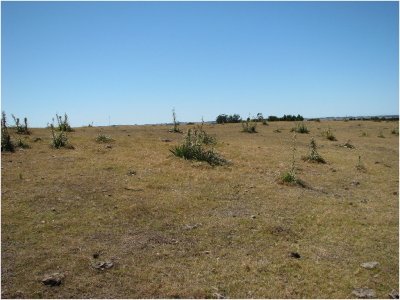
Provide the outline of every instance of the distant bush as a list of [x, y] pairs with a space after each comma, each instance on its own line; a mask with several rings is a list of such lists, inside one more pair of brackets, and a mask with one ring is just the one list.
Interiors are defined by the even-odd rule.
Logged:
[[236, 114], [230, 115], [222, 114], [217, 116], [216, 121], [218, 124], [231, 123], [240, 123], [242, 120], [240, 116], [241, 115]]
[[308, 119], [308, 121], [310, 121], [321, 122], [319, 118], [311, 118], [313, 119]]
[[391, 130], [391, 134], [398, 135], [399, 135], [399, 131], [398, 128], [395, 128]]
[[361, 137], [367, 137], [368, 136], [367, 132], [363, 131], [362, 130]]
[[174, 147], [169, 151], [176, 156], [189, 160], [205, 161], [213, 166], [218, 165], [222, 165], [228, 162], [212, 149], [206, 149], [203, 147], [204, 143], [204, 137], [199, 130], [195, 130], [189, 129], [186, 135], [182, 144]]
[[14, 152], [15, 150], [15, 146], [12, 140], [8, 130], [6, 119], [6, 115], [4, 111], [2, 112], [1, 123], [1, 151]]
[[326, 161], [318, 154], [317, 149], [317, 145], [313, 137], [311, 140], [309, 146], [310, 150], [310, 154], [307, 156], [303, 157], [303, 160], [311, 162], [324, 163], [326, 163]]
[[384, 136], [382, 131], [380, 131], [378, 137], [381, 138], [385, 138], [385, 136]]
[[[69, 123], [67, 114], [65, 112], [64, 116], [64, 120], [61, 115], [60, 117], [57, 113], [56, 116], [56, 117], [58, 125], [57, 129], [60, 131], [69, 132], [73, 132], [73, 130]], [[54, 125], [53, 126], [54, 128]]]
[[330, 128], [329, 128], [321, 134], [323, 135], [323, 136], [329, 140], [334, 141], [336, 141], [337, 140], [333, 133], [332, 132]]
[[242, 122], [242, 130], [243, 132], [252, 133], [257, 133], [256, 129], [257, 125], [257, 123], [253, 121], [249, 120], [251, 119], [249, 117], [247, 120]]
[[17, 134], [23, 134], [28, 135], [30, 134], [30, 130], [28, 128], [28, 124], [26, 116], [24, 119], [24, 124], [23, 126], [20, 122], [20, 119], [16, 117], [12, 114], [12, 118], [14, 119], [15, 125], [16, 131], [17, 129]]
[[298, 114], [297, 116], [291, 115], [284, 115], [284, 116], [280, 118], [276, 116], [270, 116], [268, 117], [268, 121], [272, 122], [275, 121], [303, 121], [304, 119], [305, 118]]
[[306, 125], [302, 122], [300, 123], [296, 123], [296, 126], [291, 129], [291, 132], [302, 133], [300, 134], [309, 133], [309, 131]]
[[105, 143], [114, 141], [111, 137], [103, 134], [99, 134], [96, 138], [97, 143], [98, 142], [102, 142]]
[[[62, 129], [58, 131], [56, 131], [56, 130], [53, 123], [49, 124], [48, 125], [48, 126], [51, 130], [52, 138], [51, 143], [51, 147], [55, 148], [56, 149], [63, 148], [74, 149], [74, 147], [73, 146], [69, 144], [69, 142], [66, 131], [62, 130], [63, 128], [67, 128], [65, 127], [61, 127]], [[54, 123], [54, 118], [53, 121]]]

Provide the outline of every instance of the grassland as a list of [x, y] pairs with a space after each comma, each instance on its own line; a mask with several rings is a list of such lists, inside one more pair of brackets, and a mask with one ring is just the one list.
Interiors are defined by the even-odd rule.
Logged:
[[[392, 289], [398, 289], [399, 273], [399, 136], [390, 132], [399, 122], [349, 121], [306, 122], [310, 134], [297, 134], [296, 175], [307, 184], [306, 188], [277, 183], [279, 176], [291, 167], [292, 122], [271, 122], [269, 126], [258, 125], [256, 134], [243, 133], [241, 124], [205, 125], [206, 131], [217, 138], [216, 150], [232, 163], [225, 166], [212, 167], [206, 163], [188, 161], [173, 156], [168, 149], [181, 142], [182, 134], [169, 132], [167, 126], [129, 126], [78, 128], [67, 136], [75, 149], [51, 149], [49, 129], [32, 129], [32, 135], [25, 137], [31, 148], [2, 154], [1, 265], [3, 298], [301, 298], [353, 298], [352, 290], [361, 287], [375, 289], [378, 298], [387, 298]], [[319, 147], [318, 152], [328, 163], [320, 164], [303, 161], [300, 156], [308, 154], [308, 144], [313, 135]], [[46, 286], [41, 281], [45, 276], [57, 272], [65, 278], [60, 286]], [[111, 269], [99, 270], [92, 267], [97, 261], [111, 261], [115, 265]], [[375, 260], [380, 264], [373, 270], [364, 269], [359, 264]], [[321, 134], [330, 127], [337, 141], [329, 141]], [[95, 139], [101, 133], [115, 140], [99, 144]], [[339, 147], [350, 139], [354, 149]], [[356, 169], [360, 155], [365, 170]], [[300, 253], [299, 260], [290, 256], [291, 251]], [[179, 126], [184, 131], [192, 126]]]

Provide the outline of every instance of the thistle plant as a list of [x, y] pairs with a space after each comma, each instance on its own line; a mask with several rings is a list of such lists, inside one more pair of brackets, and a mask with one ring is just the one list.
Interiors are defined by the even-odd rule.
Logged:
[[327, 129], [327, 130], [323, 132], [323, 136], [327, 138], [328, 140], [335, 141], [337, 140], [333, 133], [332, 132], [330, 128]]
[[12, 118], [13, 118], [15, 123], [15, 127], [17, 131], [17, 134], [24, 134], [29, 135], [30, 133], [29, 129], [28, 128], [28, 124], [26, 116], [24, 119], [24, 123], [23, 126], [20, 122], [20, 119], [16, 117], [12, 114]]
[[257, 122], [253, 121], [251, 121], [250, 117], [246, 119], [248, 120], [242, 122], [242, 130], [243, 132], [252, 133], [257, 133], [256, 129], [257, 125]]
[[168, 131], [172, 132], [181, 133], [183, 132], [179, 129], [179, 123], [176, 118], [175, 108], [174, 107], [172, 111], [173, 121], [173, 128]]
[[59, 131], [68, 132], [72, 132], [73, 130], [69, 123], [67, 114], [65, 112], [64, 116], [64, 120], [62, 117], [57, 114], [56, 113], [56, 117], [58, 124], [58, 129]]
[[297, 137], [296, 132], [294, 132], [292, 140], [292, 155], [291, 166], [290, 170], [282, 174], [281, 178], [282, 182], [291, 183], [297, 183], [298, 181], [296, 177], [295, 168], [295, 163], [296, 143], [296, 139]]
[[326, 163], [326, 161], [321, 157], [317, 151], [317, 145], [314, 139], [315, 138], [311, 138], [309, 146], [310, 150], [310, 154], [307, 156], [303, 157], [303, 160], [311, 162], [324, 163]]
[[13, 142], [9, 133], [7, 125], [6, 116], [5, 112], [3, 110], [1, 120], [1, 151], [4, 152], [2, 151], [14, 152], [15, 150], [15, 146]]

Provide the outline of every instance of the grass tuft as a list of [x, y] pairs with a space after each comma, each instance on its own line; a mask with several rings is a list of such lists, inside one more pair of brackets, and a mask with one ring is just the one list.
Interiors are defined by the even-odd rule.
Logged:
[[113, 139], [109, 136], [103, 134], [99, 134], [96, 138], [96, 141], [99, 142], [106, 143], [114, 141], [114, 139]]
[[187, 160], [191, 160], [204, 161], [208, 163], [213, 166], [219, 165], [223, 165], [228, 162], [212, 149], [206, 149], [203, 147], [204, 143], [204, 136], [199, 130], [195, 130], [189, 129], [182, 144], [170, 149], [170, 152], [174, 154], [175, 156], [183, 158]]
[[294, 132], [304, 134], [308, 134], [309, 132], [309, 130], [306, 125], [302, 122], [300, 123], [296, 123], [296, 126], [291, 129], [291, 132]]

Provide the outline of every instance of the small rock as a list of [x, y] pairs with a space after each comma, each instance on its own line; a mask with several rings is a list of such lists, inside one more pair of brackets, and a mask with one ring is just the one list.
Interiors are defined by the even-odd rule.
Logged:
[[217, 299], [225, 299], [225, 296], [219, 293], [213, 293], [213, 297]]
[[108, 269], [112, 268], [114, 264], [110, 261], [106, 261], [104, 262], [97, 262], [93, 264], [92, 265], [93, 268], [102, 270], [107, 269]]
[[397, 192], [393, 192], [393, 195], [397, 195], [399, 193]]
[[106, 145], [106, 147], [104, 148], [108, 149], [112, 149], [112, 145]]
[[399, 299], [399, 295], [398, 291], [394, 290], [392, 290], [392, 291], [389, 295], [390, 298], [393, 299]]
[[376, 294], [374, 290], [366, 288], [357, 288], [352, 291], [352, 294], [359, 298], [368, 299], [372, 299], [376, 297]]
[[358, 181], [352, 181], [352, 183], [351, 184], [355, 186], [361, 185], [360, 184], [360, 182]]
[[257, 217], [255, 215], [251, 215], [251, 218], [254, 219]]
[[50, 275], [45, 277], [46, 278], [42, 279], [42, 283], [45, 285], [53, 286], [57, 286], [61, 285], [62, 281], [64, 277], [62, 274], [58, 273], [54, 273]]
[[187, 224], [189, 225], [185, 225], [185, 229], [187, 230], [191, 230], [199, 227], [200, 226], [202, 225], [200, 224], [192, 224], [194, 225]]
[[361, 268], [362, 267], [366, 269], [374, 269], [377, 265], [378, 267], [379, 263], [374, 261], [372, 262], [366, 262], [361, 264]]
[[290, 255], [290, 257], [298, 259], [301, 258], [300, 254], [296, 252], [291, 252]]
[[100, 258], [99, 257], [100, 254], [98, 253], [94, 253], [93, 256], [94, 259]]
[[172, 140], [170, 139], [161, 139], [162, 142], [172, 142]]
[[132, 176], [137, 174], [138, 173], [134, 170], [129, 170], [127, 173], [128, 176]]
[[206, 254], [210, 254], [211, 252], [212, 251], [207, 251], [209, 250], [203, 252]]
[[54, 212], [57, 210], [55, 209], [57, 208], [53, 207], [50, 209]]

